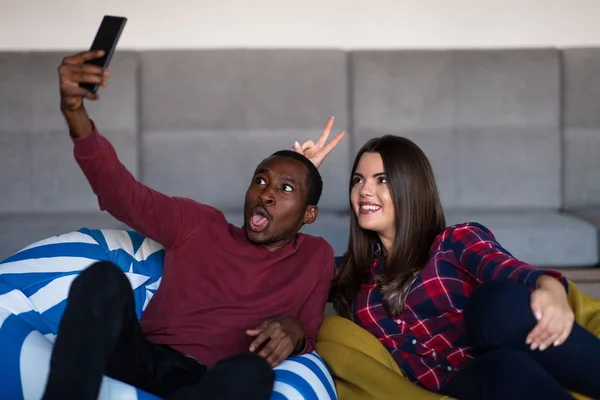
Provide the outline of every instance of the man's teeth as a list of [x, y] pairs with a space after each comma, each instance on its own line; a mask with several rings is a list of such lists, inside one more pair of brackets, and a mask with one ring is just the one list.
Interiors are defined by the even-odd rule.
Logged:
[[380, 206], [372, 205], [363, 205], [362, 204], [361, 209], [366, 210], [377, 210], [381, 208]]

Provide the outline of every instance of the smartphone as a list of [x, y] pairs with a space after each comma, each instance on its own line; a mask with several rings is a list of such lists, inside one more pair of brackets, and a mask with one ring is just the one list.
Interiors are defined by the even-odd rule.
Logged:
[[[105, 15], [100, 26], [90, 49], [91, 51], [100, 50], [104, 50], [104, 56], [102, 57], [87, 61], [86, 63], [102, 67], [103, 68], [107, 68], [111, 60], [122, 32], [127, 21], [127, 18], [115, 16]], [[99, 84], [81, 83], [79, 86], [95, 94], [99, 88]]]

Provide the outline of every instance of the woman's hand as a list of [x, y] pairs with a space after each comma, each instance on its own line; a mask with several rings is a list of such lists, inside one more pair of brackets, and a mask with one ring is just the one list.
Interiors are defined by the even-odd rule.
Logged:
[[529, 334], [526, 341], [532, 350], [538, 349], [542, 351], [553, 345], [557, 346], [565, 342], [570, 334], [574, 323], [574, 314], [569, 304], [566, 292], [562, 284], [557, 279], [544, 275], [538, 279], [538, 288], [531, 294], [531, 308], [534, 315], [538, 322], [534, 328]]
[[334, 117], [330, 117], [316, 144], [311, 139], [307, 140], [301, 144], [297, 142], [294, 143], [294, 150], [308, 158], [318, 169], [322, 162], [330, 152], [334, 149], [344, 136], [345, 132], [341, 131], [331, 142], [326, 143], [334, 123]]

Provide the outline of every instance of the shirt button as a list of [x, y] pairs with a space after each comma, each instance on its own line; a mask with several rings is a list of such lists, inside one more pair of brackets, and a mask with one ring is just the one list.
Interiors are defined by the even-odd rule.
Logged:
[[412, 342], [413, 345], [417, 344], [417, 340], [415, 339], [413, 339]]
[[436, 352], [434, 351], [433, 350], [432, 355], [435, 359], [436, 355]]
[[453, 369], [451, 366], [448, 366], [447, 369], [450, 373]]

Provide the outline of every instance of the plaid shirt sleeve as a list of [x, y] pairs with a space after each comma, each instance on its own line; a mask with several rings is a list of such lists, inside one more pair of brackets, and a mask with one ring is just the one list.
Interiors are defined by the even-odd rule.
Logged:
[[499, 244], [490, 230], [481, 224], [470, 222], [455, 227], [449, 237], [453, 251], [459, 264], [477, 279], [482, 282], [493, 280], [509, 279], [523, 283], [531, 290], [536, 289], [537, 279], [542, 275], [549, 275], [561, 281], [568, 292], [568, 283], [562, 274], [556, 271], [539, 269], [517, 259]]

